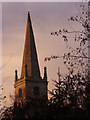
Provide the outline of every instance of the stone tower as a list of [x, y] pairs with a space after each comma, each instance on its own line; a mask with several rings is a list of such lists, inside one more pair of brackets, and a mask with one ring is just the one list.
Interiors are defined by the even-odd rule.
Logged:
[[21, 104], [21, 103], [25, 104], [25, 103], [30, 101], [30, 99], [37, 98], [37, 99], [41, 99], [45, 98], [45, 100], [48, 96], [47, 95], [47, 71], [45, 66], [44, 71], [44, 75], [43, 79], [41, 78], [39, 66], [38, 61], [37, 53], [35, 43], [34, 36], [33, 32], [32, 25], [29, 12], [28, 11], [27, 24], [26, 30], [25, 43], [23, 57], [22, 65], [21, 76], [19, 80], [18, 77], [17, 70], [15, 70], [15, 86], [14, 84], [15, 90], [15, 102], [16, 100], [17, 104]]

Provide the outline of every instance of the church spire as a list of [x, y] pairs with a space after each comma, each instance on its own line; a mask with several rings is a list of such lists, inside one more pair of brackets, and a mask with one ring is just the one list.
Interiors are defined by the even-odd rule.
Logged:
[[39, 78], [40, 77], [40, 73], [38, 61], [36, 49], [34, 37], [33, 32], [32, 25], [30, 17], [30, 14], [28, 10], [27, 24], [26, 31], [25, 42], [24, 51], [22, 64], [21, 77], [22, 78], [26, 77], [25, 76], [25, 67], [27, 64], [27, 76], [30, 77], [35, 77]]

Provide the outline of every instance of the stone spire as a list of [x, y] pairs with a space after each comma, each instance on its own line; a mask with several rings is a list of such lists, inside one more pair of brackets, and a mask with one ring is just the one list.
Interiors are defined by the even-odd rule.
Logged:
[[33, 77], [40, 78], [40, 73], [38, 61], [36, 49], [34, 37], [33, 32], [32, 25], [29, 12], [28, 10], [27, 24], [26, 31], [25, 42], [24, 51], [22, 64], [21, 77], [22, 78], [26, 77], [25, 76], [25, 66], [27, 66], [27, 76], [29, 77]]

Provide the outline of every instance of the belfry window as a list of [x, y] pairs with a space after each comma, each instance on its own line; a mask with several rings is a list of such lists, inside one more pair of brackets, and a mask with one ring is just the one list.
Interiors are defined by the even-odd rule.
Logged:
[[19, 97], [22, 97], [22, 89], [20, 87], [19, 92]]
[[35, 96], [39, 96], [40, 94], [40, 92], [39, 87], [35, 86], [37, 87], [34, 87], [34, 94]]

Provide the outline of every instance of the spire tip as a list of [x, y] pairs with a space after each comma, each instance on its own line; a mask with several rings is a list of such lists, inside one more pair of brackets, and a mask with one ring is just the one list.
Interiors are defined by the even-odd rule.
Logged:
[[28, 11], [28, 15], [30, 15], [29, 9]]

